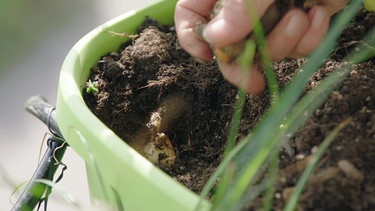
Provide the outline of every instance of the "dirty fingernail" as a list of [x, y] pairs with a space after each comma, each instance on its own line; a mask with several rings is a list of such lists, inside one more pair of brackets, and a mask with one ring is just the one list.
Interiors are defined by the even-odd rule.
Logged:
[[305, 19], [301, 19], [301, 18], [296, 16], [292, 16], [288, 22], [286, 29], [286, 32], [289, 37], [295, 37], [302, 33], [302, 32], [307, 24], [307, 21]]
[[323, 9], [317, 9], [315, 13], [314, 20], [313, 18], [312, 24], [313, 28], [316, 28], [317, 29], [321, 27], [324, 23], [328, 17], [328, 14], [326, 10], [322, 8]]
[[203, 35], [203, 31], [206, 25], [207, 24], [201, 23], [197, 23], [195, 27], [193, 27], [193, 31], [196, 36], [201, 40], [204, 40]]

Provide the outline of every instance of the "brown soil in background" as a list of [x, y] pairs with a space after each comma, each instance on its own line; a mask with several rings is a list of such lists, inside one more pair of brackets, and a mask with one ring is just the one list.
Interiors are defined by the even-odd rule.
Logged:
[[[162, 130], [171, 140], [178, 154], [175, 165], [170, 169], [163, 169], [171, 176], [195, 192], [199, 193], [207, 180], [221, 161], [233, 110], [237, 89], [223, 79], [216, 63], [202, 64], [197, 62], [186, 53], [180, 46], [172, 28], [160, 25], [148, 19], [140, 29], [137, 37], [130, 43], [124, 44], [118, 52], [112, 52], [104, 56], [93, 69], [89, 80], [97, 82], [99, 91], [96, 95], [84, 92], [84, 98], [91, 111], [124, 140], [132, 145], [142, 131], [146, 130], [152, 112], [156, 111], [167, 98], [176, 97], [175, 106], [185, 108], [162, 121]], [[375, 59], [354, 66], [349, 76], [331, 96], [315, 113], [299, 131], [293, 139], [291, 146], [292, 154], [282, 153], [280, 161], [280, 176], [274, 200], [274, 209], [278, 210], [285, 204], [285, 200], [300, 176], [309, 155], [336, 126], [349, 116], [353, 121], [341, 131], [321, 160], [313, 177], [307, 185], [299, 203], [299, 210], [375, 210]], [[375, 23], [375, 14], [362, 10], [348, 27], [338, 41], [339, 45], [323, 66], [312, 78], [306, 90], [316, 85], [323, 78], [342, 64], [344, 58], [353, 47], [354, 41], [360, 41]], [[238, 139], [247, 135], [260, 118], [269, 105], [268, 92], [258, 96], [248, 95], [245, 106]], [[273, 64], [281, 87], [286, 85], [301, 67], [306, 59], [286, 60]], [[259, 207], [258, 200], [255, 200], [252, 208]]]

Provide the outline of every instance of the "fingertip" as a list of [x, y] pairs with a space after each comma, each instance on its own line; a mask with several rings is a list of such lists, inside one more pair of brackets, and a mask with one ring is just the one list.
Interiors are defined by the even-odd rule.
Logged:
[[202, 45], [203, 46], [198, 46], [195, 48], [190, 50], [190, 52], [188, 52], [195, 60], [201, 63], [205, 63], [209, 62], [213, 60], [213, 55], [209, 47], [206, 47]]
[[187, 50], [189, 50], [188, 53], [198, 61], [202, 63], [206, 63], [212, 61], [214, 56], [209, 46], [206, 42], [196, 39], [195, 41], [195, 45], [193, 45]]
[[249, 75], [249, 82], [245, 88], [245, 91], [252, 94], [257, 95], [261, 94], [264, 91], [265, 87], [265, 80], [263, 74], [262, 74], [257, 70], [253, 70], [251, 75]]
[[268, 51], [273, 61], [277, 61], [281, 60], [286, 57], [290, 55], [296, 47], [301, 39], [308, 28], [309, 24], [309, 19], [303, 11], [299, 9], [293, 9], [286, 13], [286, 14], [275, 27], [266, 38]]
[[290, 38], [299, 38], [304, 32], [307, 28], [309, 23], [309, 21], [307, 17], [304, 12], [303, 12], [299, 9], [294, 9], [287, 13], [286, 17], [287, 21], [286, 25], [285, 30], [286, 35]]
[[185, 51], [198, 60], [206, 62], [212, 61], [213, 55], [209, 46], [206, 42], [202, 40], [194, 33], [192, 28], [183, 28], [178, 31], [177, 32], [178, 40], [180, 45]]
[[213, 61], [213, 56], [211, 51], [207, 51], [203, 53], [201, 53], [201, 54], [194, 57], [193, 55], [194, 60], [202, 64], [205, 64], [209, 62]]
[[224, 46], [229, 44], [232, 38], [231, 35], [233, 35], [233, 30], [232, 25], [227, 22], [226, 20], [219, 18], [217, 18], [208, 23], [204, 29], [202, 34], [205, 41], [213, 45], [220, 47]]
[[308, 15], [311, 20], [311, 27], [313, 27], [315, 29], [319, 29], [324, 26], [325, 22], [330, 19], [330, 16], [326, 8], [322, 6], [315, 6], [309, 11]]
[[176, 5], [176, 9], [174, 15], [176, 31], [180, 46], [193, 57], [198, 59], [198, 60], [207, 62], [212, 60], [213, 55], [210, 48], [208, 44], [200, 38], [197, 35], [194, 31], [198, 23], [202, 23], [202, 26], [207, 22], [206, 17], [209, 10], [215, 2], [215, 0], [206, 1], [202, 2], [199, 0], [180, 0]]
[[248, 93], [257, 95], [260, 94], [264, 91], [265, 87], [265, 81], [263, 75], [259, 71], [255, 65], [251, 66], [248, 71], [244, 71], [236, 64], [230, 64], [219, 62], [218, 61], [219, 66], [224, 78], [232, 84], [243, 89]]
[[327, 33], [329, 27], [330, 19], [329, 13], [327, 12], [325, 7], [321, 6], [315, 6], [309, 11], [308, 16], [310, 20], [310, 25], [304, 34], [304, 35], [295, 48], [292, 53], [288, 56], [292, 58], [297, 58], [305, 56], [311, 54], [320, 44], [324, 38]]
[[[252, 23], [248, 14], [247, 8], [244, 1], [239, 1], [217, 1], [215, 6], [217, 9], [213, 9], [214, 16], [208, 23], [203, 32], [203, 36], [205, 40], [212, 45], [219, 47], [221, 47], [232, 44], [246, 37], [250, 32], [252, 27]], [[222, 4], [219, 7], [218, 4]]]

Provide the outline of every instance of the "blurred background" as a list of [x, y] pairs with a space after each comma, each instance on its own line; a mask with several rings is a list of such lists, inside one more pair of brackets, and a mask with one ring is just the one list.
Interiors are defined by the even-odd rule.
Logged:
[[[117, 0], [67, 0], [63, 1], [53, 0], [1, 0], [0, 5], [0, 101], [1, 105], [0, 114], [0, 210], [10, 210], [18, 198], [18, 192], [12, 195], [16, 188], [29, 180], [36, 169], [39, 155], [40, 147], [45, 151], [46, 143], [42, 144], [44, 134], [48, 131], [46, 126], [24, 110], [24, 103], [31, 95], [40, 94], [46, 97], [51, 104], [55, 105], [57, 93], [58, 80], [60, 69], [65, 57], [73, 45], [82, 37], [97, 26], [125, 12], [142, 7], [153, 2], [153, 0], [139, 0], [135, 1]], [[80, 158], [72, 149], [68, 148], [63, 160], [68, 167], [62, 180], [58, 185], [71, 196], [78, 205], [73, 205], [66, 201], [60, 191], [54, 191], [48, 204], [48, 210], [91, 210], [84, 164]], [[19, 188], [23, 189], [25, 185]]]

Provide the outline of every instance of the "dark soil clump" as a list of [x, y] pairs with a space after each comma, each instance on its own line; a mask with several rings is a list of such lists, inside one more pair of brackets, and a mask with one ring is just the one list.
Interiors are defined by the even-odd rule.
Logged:
[[[163, 170], [175, 179], [195, 192], [199, 193], [209, 177], [221, 161], [237, 93], [237, 89], [223, 79], [216, 63], [202, 64], [190, 57], [180, 46], [173, 28], [163, 26], [148, 18], [140, 28], [137, 37], [130, 43], [123, 44], [118, 52], [112, 52], [102, 57], [97, 66], [93, 68], [90, 80], [98, 83], [98, 93], [94, 94], [84, 92], [83, 96], [88, 106], [105, 124], [130, 145], [135, 145], [140, 136], [147, 135], [147, 129], [151, 114], [173, 99], [174, 104], [166, 106], [167, 110], [179, 107], [171, 116], [166, 110], [162, 116], [161, 130], [170, 138], [177, 152], [177, 158], [174, 166]], [[350, 74], [345, 80], [297, 133], [291, 144], [292, 154], [281, 153], [280, 174], [274, 201], [274, 209], [278, 210], [284, 205], [289, 193], [297, 182], [302, 170], [298, 166], [308, 159], [312, 152], [335, 127], [348, 117], [353, 118], [350, 124], [340, 133], [321, 160], [317, 169], [301, 197], [299, 204], [299, 210], [375, 210], [375, 60], [371, 59], [361, 64], [355, 65]], [[338, 40], [338, 47], [318, 72], [312, 77], [306, 90], [312, 89], [323, 78], [345, 62], [344, 58], [374, 25], [375, 14], [362, 9]], [[246, 101], [238, 139], [248, 134], [269, 106], [269, 97], [266, 91], [258, 96], [248, 95]], [[298, 71], [306, 59], [286, 59], [273, 65], [281, 87], [287, 84]], [[256, 209], [259, 205], [256, 200], [251, 206]]]

